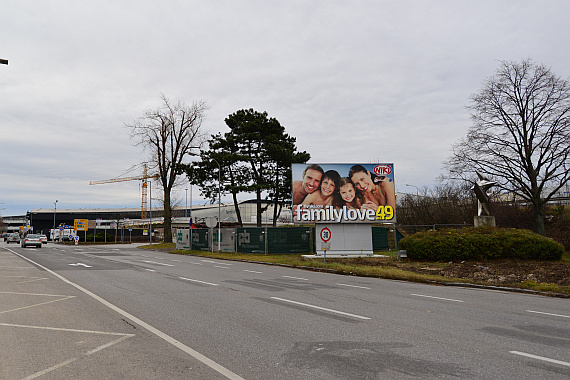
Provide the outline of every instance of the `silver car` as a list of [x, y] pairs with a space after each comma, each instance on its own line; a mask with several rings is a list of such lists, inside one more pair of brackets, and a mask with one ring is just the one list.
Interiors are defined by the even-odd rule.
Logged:
[[7, 240], [7, 244], [12, 243], [20, 243], [20, 235], [17, 233], [12, 233], [8, 235]]
[[42, 243], [40, 239], [40, 235], [33, 234], [29, 234], [22, 238], [20, 243], [22, 248], [33, 246], [40, 248], [42, 247]]

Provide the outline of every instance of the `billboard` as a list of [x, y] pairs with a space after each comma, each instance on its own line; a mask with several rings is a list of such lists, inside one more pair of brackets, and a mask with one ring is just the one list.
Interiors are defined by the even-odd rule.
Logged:
[[302, 224], [313, 223], [396, 223], [396, 208], [394, 174], [394, 165], [390, 163], [364, 164], [306, 164], [292, 164], [292, 198], [293, 222]]

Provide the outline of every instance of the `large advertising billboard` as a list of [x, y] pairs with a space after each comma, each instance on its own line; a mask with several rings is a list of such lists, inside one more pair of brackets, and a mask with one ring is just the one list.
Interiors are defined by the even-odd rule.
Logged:
[[366, 164], [306, 164], [292, 164], [292, 187], [293, 223], [396, 223], [396, 208], [394, 174], [394, 165], [390, 163]]

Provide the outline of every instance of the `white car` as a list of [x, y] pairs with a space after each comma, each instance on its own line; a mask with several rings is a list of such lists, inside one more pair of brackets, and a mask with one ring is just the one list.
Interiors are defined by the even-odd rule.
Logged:
[[47, 236], [43, 234], [38, 236], [40, 236], [40, 241], [45, 244], [49, 243], [48, 242]]
[[40, 235], [33, 234], [29, 234], [25, 236], [27, 237], [22, 238], [20, 244], [22, 248], [24, 248], [30, 246], [34, 246], [38, 248], [42, 248], [42, 243], [40, 239]]

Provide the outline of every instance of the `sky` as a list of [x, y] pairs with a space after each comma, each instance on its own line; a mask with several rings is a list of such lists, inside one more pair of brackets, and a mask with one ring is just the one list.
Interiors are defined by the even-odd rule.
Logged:
[[[465, 136], [471, 124], [468, 107], [471, 95], [480, 90], [485, 79], [495, 74], [500, 61], [518, 61], [530, 58], [551, 68], [553, 72], [567, 80], [570, 74], [569, 26], [570, 2], [554, 0], [535, 1], [337, 0], [292, 1], [250, 0], [96, 0], [3, 0], [0, 9], [0, 58], [9, 60], [9, 65], [0, 65], [0, 215], [9, 216], [40, 208], [53, 208], [57, 199], [57, 209], [141, 207], [140, 183], [133, 181], [90, 186], [89, 181], [143, 174], [126, 171], [149, 158], [125, 128], [151, 109], [159, 108], [161, 93], [173, 102], [206, 101], [209, 107], [202, 128], [208, 135], [229, 131], [223, 119], [238, 110], [251, 108], [277, 119], [297, 141], [297, 150], [310, 152], [312, 163], [393, 163], [396, 193], [414, 193], [417, 187], [433, 186], [443, 171], [442, 163], [450, 156], [452, 146]], [[180, 205], [206, 203], [198, 188], [182, 184], [174, 194]]]

